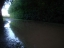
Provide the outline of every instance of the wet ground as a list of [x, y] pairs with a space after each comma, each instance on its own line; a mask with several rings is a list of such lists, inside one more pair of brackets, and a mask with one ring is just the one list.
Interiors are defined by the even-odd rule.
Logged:
[[15, 35], [10, 27], [11, 20], [9, 19], [5, 19], [4, 22], [4, 34], [3, 32], [0, 36], [0, 48], [24, 48], [22, 41], [20, 41], [18, 37]]

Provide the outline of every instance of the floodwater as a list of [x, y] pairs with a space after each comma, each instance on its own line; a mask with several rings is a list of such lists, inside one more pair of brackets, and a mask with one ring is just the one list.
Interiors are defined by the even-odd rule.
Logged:
[[22, 41], [20, 41], [18, 37], [15, 35], [10, 27], [11, 20], [7, 19], [6, 18], [4, 25], [4, 33], [0, 35], [3, 35], [1, 36], [0, 37], [0, 48], [24, 48]]
[[[25, 39], [25, 42], [27, 40], [28, 43], [26, 44], [28, 46], [29, 45], [29, 47], [28, 48], [30, 48], [30, 44], [35, 46], [33, 48], [53, 48], [54, 47], [54, 48], [64, 48], [64, 24], [57, 24], [57, 23], [44, 23], [44, 22], [37, 21], [36, 23], [35, 21], [21, 21], [21, 20], [13, 20], [11, 21], [10, 19], [6, 19], [4, 23], [4, 27], [5, 29], [3, 34], [1, 34], [2, 36], [0, 36], [0, 48], [25, 48], [24, 44], [23, 43], [22, 41], [19, 40], [19, 38], [21, 39], [24, 39], [21, 37], [21, 35], [24, 36]], [[13, 22], [16, 27], [12, 27], [12, 26], [10, 26], [10, 23]], [[16, 33], [19, 36], [19, 38], [14, 33]], [[12, 29], [15, 29], [15, 31], [13, 32], [13, 30]], [[22, 32], [22, 31], [24, 31]], [[28, 32], [28, 31], [30, 31]], [[21, 22], [20, 21], [21, 21]], [[22, 25], [22, 26], [21, 26]], [[20, 26], [20, 27], [19, 26]], [[11, 27], [12, 27], [12, 28]], [[16, 28], [17, 27], [17, 28]], [[16, 32], [15, 32], [16, 31]], [[17, 31], [18, 31], [18, 32]], [[17, 33], [18, 33], [18, 34]], [[32, 36], [33, 35], [33, 36]], [[30, 43], [29, 43], [30, 42]]]

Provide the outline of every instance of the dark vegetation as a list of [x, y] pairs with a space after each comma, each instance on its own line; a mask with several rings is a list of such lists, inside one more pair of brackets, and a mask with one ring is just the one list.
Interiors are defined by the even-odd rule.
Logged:
[[64, 14], [64, 0], [57, 0], [59, 1], [53, 0], [13, 0], [13, 1], [9, 9], [9, 12], [12, 18], [19, 19], [33, 20], [43, 21], [48, 22], [53, 22], [60, 23], [64, 23], [64, 16], [63, 18]]

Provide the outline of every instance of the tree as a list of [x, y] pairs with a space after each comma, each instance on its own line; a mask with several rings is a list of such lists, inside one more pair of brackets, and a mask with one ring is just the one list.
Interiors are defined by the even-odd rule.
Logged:
[[9, 9], [9, 11], [10, 15], [14, 18], [21, 18], [22, 14], [22, 8], [21, 10], [22, 6], [21, 0], [13, 0], [13, 1]]
[[[23, 19], [35, 19], [35, 18], [38, 19], [39, 18], [39, 11], [40, 11], [41, 7], [44, 8], [45, 3], [44, 2], [38, 1], [37, 0], [14, 0], [9, 9], [9, 12], [11, 16], [16, 18], [23, 18]], [[41, 5], [41, 3], [43, 4]], [[43, 6], [42, 6], [43, 5]]]
[[[20, 18], [20, 19], [28, 19], [28, 20], [42, 20], [42, 21], [48, 21], [48, 22], [59, 22], [59, 21], [63, 21], [63, 19], [62, 18], [64, 17], [62, 16], [63, 15], [63, 11], [64, 11], [63, 7], [64, 8], [63, 0], [59, 0], [60, 1], [52, 0], [50, 1], [50, 0], [15, 0], [12, 2], [11, 6], [10, 5], [9, 12], [11, 16], [15, 18]], [[61, 16], [61, 19], [60, 16]], [[57, 18], [59, 18], [57, 19]], [[63, 11], [62, 10], [63, 10]], [[60, 20], [59, 19], [60, 19]]]

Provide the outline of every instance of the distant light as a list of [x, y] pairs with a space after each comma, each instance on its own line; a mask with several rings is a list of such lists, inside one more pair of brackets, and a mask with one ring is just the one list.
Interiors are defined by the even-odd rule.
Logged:
[[7, 17], [11, 16], [9, 15], [7, 10], [3, 9], [2, 10], [2, 16], [9, 16]]
[[7, 5], [6, 3], [5, 8], [8, 9], [10, 5], [8, 3]]
[[8, 10], [11, 4], [5, 2], [5, 4], [2, 9], [1, 12], [2, 10], [2, 16], [5, 16], [10, 17], [10, 13], [9, 15]]

